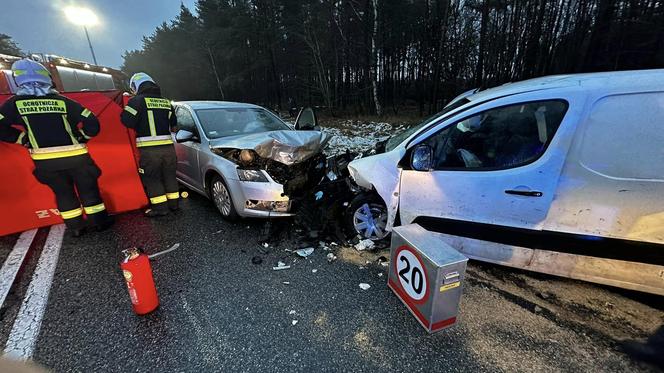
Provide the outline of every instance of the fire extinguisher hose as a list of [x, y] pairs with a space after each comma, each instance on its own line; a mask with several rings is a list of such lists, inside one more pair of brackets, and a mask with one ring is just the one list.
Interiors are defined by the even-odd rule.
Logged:
[[180, 245], [181, 244], [177, 243], [173, 245], [168, 249], [155, 253], [148, 255], [149, 259], [152, 259], [166, 253], [176, 250]]

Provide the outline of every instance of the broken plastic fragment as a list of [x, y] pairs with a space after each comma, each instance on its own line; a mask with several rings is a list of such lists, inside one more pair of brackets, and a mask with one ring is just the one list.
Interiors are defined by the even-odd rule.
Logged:
[[303, 257], [307, 257], [310, 255], [314, 252], [314, 248], [312, 247], [307, 247], [309, 248], [299, 249], [295, 251], [299, 256]]
[[319, 270], [316, 269], [312, 269], [312, 273], [315, 273]]
[[356, 250], [360, 251], [369, 250], [373, 249], [375, 245], [373, 241], [369, 239], [365, 239], [360, 241], [354, 246]]
[[291, 267], [280, 261], [279, 261], [277, 265], [278, 266], [273, 267], [273, 270], [281, 270], [290, 269]]
[[369, 284], [365, 283], [360, 283], [359, 286], [362, 290], [368, 290], [371, 286]]
[[269, 246], [269, 244], [267, 243], [263, 243], [263, 247], [268, 248]]
[[298, 320], [292, 320], [291, 324], [294, 326], [298, 323]]
[[336, 260], [338, 258], [332, 253], [328, 253], [326, 257], [329, 263], [330, 261], [330, 263]]
[[317, 201], [322, 199], [324, 194], [322, 191], [319, 191], [315, 193], [315, 198]]
[[292, 315], [296, 313], [296, 311], [295, 310], [291, 310], [290, 312], [289, 310], [289, 315]]

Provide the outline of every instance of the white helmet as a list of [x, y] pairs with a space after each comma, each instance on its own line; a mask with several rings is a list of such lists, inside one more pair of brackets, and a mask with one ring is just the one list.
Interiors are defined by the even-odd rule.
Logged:
[[147, 74], [143, 72], [139, 72], [132, 75], [130, 79], [130, 88], [133, 93], [137, 93], [141, 85], [145, 82], [150, 82], [154, 83], [154, 80]]
[[46, 85], [52, 85], [49, 71], [40, 63], [29, 59], [22, 59], [13, 63], [11, 68], [15, 82], [19, 86], [30, 83], [40, 83]]

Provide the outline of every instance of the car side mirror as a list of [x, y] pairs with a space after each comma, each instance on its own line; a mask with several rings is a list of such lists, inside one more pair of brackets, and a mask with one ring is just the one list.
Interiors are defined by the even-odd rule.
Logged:
[[189, 141], [197, 141], [199, 140], [197, 136], [193, 133], [187, 130], [180, 129], [176, 134], [175, 138], [177, 143], [181, 143]]
[[310, 107], [301, 109], [295, 121], [295, 130], [314, 130], [318, 127], [317, 118], [314, 109]]
[[418, 144], [413, 150], [411, 156], [411, 169], [418, 171], [431, 171], [433, 167], [433, 151], [432, 147], [426, 144]]

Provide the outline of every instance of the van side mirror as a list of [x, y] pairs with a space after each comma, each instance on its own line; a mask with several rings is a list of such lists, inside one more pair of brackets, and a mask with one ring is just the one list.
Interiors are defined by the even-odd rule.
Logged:
[[295, 122], [295, 130], [314, 130], [318, 127], [317, 118], [314, 109], [310, 107], [307, 107], [300, 110]]
[[411, 154], [411, 169], [418, 171], [431, 171], [433, 167], [433, 150], [430, 145], [424, 144], [418, 144], [413, 150]]
[[177, 143], [181, 143], [189, 141], [199, 141], [198, 137], [193, 133], [187, 130], [181, 129], [176, 134], [175, 138]]

